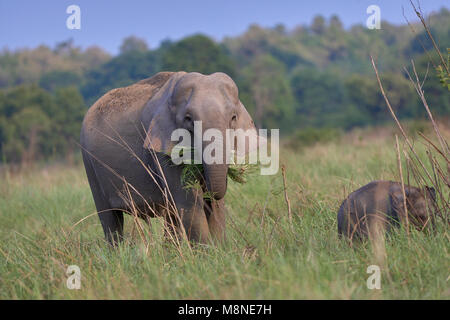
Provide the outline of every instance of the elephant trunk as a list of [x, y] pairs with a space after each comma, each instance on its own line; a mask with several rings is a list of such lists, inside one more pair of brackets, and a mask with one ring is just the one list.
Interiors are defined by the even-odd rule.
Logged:
[[[227, 181], [228, 165], [226, 162], [226, 153], [225, 145], [226, 147], [224, 136], [225, 138], [225, 129], [221, 130], [221, 136], [214, 136], [214, 142], [210, 142], [212, 143], [217, 142], [217, 148], [222, 148], [222, 159], [217, 158], [215, 161], [206, 163], [204, 158], [203, 161], [203, 165], [204, 177], [207, 191], [210, 192], [212, 197], [216, 200], [220, 200], [225, 196], [227, 189]], [[205, 150], [210, 143], [205, 141], [203, 144], [203, 150]]]
[[207, 190], [209, 191], [215, 200], [219, 200], [224, 197], [227, 189], [227, 182], [228, 164], [210, 164], [212, 165], [203, 164], [205, 181]]

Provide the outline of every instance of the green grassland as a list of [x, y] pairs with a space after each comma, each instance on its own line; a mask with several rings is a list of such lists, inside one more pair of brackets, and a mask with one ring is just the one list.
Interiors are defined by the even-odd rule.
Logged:
[[[364, 299], [449, 299], [449, 230], [441, 220], [435, 235], [413, 231], [408, 235], [400, 228], [386, 243], [386, 255], [381, 268], [381, 290], [369, 290], [366, 285], [367, 267], [380, 261], [373, 253], [370, 242], [351, 247], [338, 237], [336, 216], [340, 203], [349, 192], [375, 179], [398, 180], [397, 159], [392, 131], [378, 128], [373, 130], [356, 130], [336, 140], [294, 150], [281, 148], [281, 163], [286, 166], [287, 192], [292, 208], [292, 222], [289, 221], [281, 172], [274, 176], [255, 175], [244, 185], [230, 182], [226, 198], [228, 217], [226, 242], [216, 246], [196, 246], [191, 249], [185, 241], [179, 249], [163, 237], [161, 219], [155, 218], [142, 239], [131, 216], [125, 216], [125, 241], [116, 251], [106, 245], [82, 164], [67, 165], [61, 164], [44, 165], [18, 172], [4, 170], [0, 178], [0, 299]], [[69, 290], [66, 286], [66, 270], [69, 265], [78, 265], [81, 270], [81, 290]], [[425, 147], [417, 140], [416, 147], [419, 155], [426, 160]]]

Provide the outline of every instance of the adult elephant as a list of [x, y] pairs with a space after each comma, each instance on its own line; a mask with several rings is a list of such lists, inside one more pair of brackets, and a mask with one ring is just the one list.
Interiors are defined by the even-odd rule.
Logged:
[[[113, 245], [120, 241], [123, 235], [123, 212], [133, 212], [142, 218], [165, 215], [166, 225], [173, 233], [183, 231], [190, 240], [206, 243], [213, 239], [223, 239], [225, 234], [224, 198], [227, 188], [227, 177], [228, 165], [223, 161], [207, 164], [203, 160], [203, 188], [186, 188], [182, 180], [183, 165], [174, 165], [168, 156], [176, 142], [171, 141], [171, 135], [174, 130], [180, 128], [193, 132], [194, 121], [202, 121], [202, 132], [211, 128], [218, 129], [226, 139], [225, 129], [237, 129], [250, 130], [250, 139], [257, 139], [256, 131], [253, 121], [238, 97], [238, 88], [232, 79], [224, 73], [205, 75], [198, 73], [174, 72], [161, 72], [148, 79], [140, 81], [130, 86], [111, 90], [103, 96], [88, 110], [83, 122], [80, 139], [84, 164], [95, 203], [106, 238]], [[208, 191], [214, 198], [206, 201], [202, 194]], [[204, 147], [209, 143], [203, 141]]]

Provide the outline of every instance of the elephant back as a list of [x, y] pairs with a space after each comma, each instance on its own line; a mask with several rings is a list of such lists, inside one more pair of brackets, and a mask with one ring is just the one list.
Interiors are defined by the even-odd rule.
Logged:
[[153, 97], [159, 90], [170, 78], [175, 72], [160, 72], [152, 77], [142, 80], [129, 86], [113, 89], [106, 93], [91, 106], [84, 119], [84, 125], [91, 125], [100, 120], [107, 120], [107, 119], [135, 109], [139, 109], [143, 107], [147, 101]]

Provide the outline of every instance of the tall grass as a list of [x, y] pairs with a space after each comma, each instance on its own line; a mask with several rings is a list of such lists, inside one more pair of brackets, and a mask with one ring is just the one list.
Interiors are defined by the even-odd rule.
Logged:
[[[410, 81], [411, 85], [415, 90], [427, 114], [430, 126], [432, 127], [435, 140], [434, 142], [423, 133], [419, 133], [422, 142], [427, 148], [427, 155], [425, 158], [418, 155], [416, 151], [416, 147], [411, 140], [403, 126], [400, 122], [390, 102], [389, 98], [386, 94], [374, 59], [371, 56], [371, 61], [381, 93], [386, 103], [388, 109], [397, 127], [400, 131], [406, 146], [401, 153], [400, 150], [397, 135], [396, 139], [397, 156], [400, 180], [402, 184], [404, 199], [404, 207], [406, 212], [406, 200], [404, 186], [405, 182], [403, 177], [402, 166], [402, 156], [404, 156], [406, 163], [406, 172], [408, 185], [412, 181], [421, 186], [427, 185], [433, 187], [436, 192], [436, 197], [438, 209], [436, 214], [437, 218], [441, 218], [447, 227], [450, 222], [450, 199], [448, 191], [450, 187], [450, 147], [447, 141], [441, 132], [441, 128], [435, 119], [429, 106], [427, 100], [423, 87], [427, 77], [428, 71], [423, 75], [419, 75], [416, 69], [414, 61], [412, 59], [410, 68], [405, 67], [403, 68]], [[429, 53], [424, 47], [422, 41], [420, 43], [430, 59], [431, 64], [436, 68], [437, 75], [444, 87], [448, 88], [450, 94], [450, 87], [446, 82], [450, 76], [450, 70], [448, 64], [449, 60], [445, 60], [426, 22], [419, 1], [416, 5], [410, 0], [412, 8], [421, 22], [429, 40], [440, 59], [440, 63], [437, 67]], [[407, 232], [409, 225], [407, 211], [405, 215]], [[429, 162], [431, 169], [426, 167], [425, 162]], [[405, 18], [415, 34], [414, 29], [405, 17]]]
[[[102, 230], [82, 166], [44, 166], [28, 172], [10, 173], [6, 171], [1, 174], [0, 196], [0, 299], [114, 298], [185, 299], [192, 298], [283, 299], [304, 298], [363, 299], [394, 298], [403, 299], [450, 298], [448, 282], [449, 248], [448, 226], [439, 221], [436, 234], [430, 236], [413, 230], [408, 235], [400, 228], [386, 241], [386, 263], [382, 270], [381, 290], [369, 290], [366, 285], [368, 266], [376, 262], [370, 242], [352, 247], [338, 238], [336, 216], [339, 205], [348, 193], [374, 179], [398, 179], [397, 159], [393, 135], [372, 135], [370, 130], [356, 130], [337, 141], [308, 147], [297, 153], [284, 149], [281, 160], [286, 169], [286, 189], [281, 172], [275, 176], [255, 176], [243, 185], [230, 182], [227, 194], [227, 240], [219, 245], [189, 247], [187, 241], [181, 241], [179, 246], [165, 238], [161, 218], [152, 219], [150, 226], [144, 225], [140, 234], [133, 216], [125, 215], [125, 240], [115, 251], [104, 242]], [[81, 268], [81, 290], [69, 290], [66, 286], [66, 267], [75, 264]], [[427, 145], [417, 143], [415, 147], [418, 155], [426, 159]], [[291, 207], [292, 223], [289, 218], [285, 194], [287, 192]], [[442, 133], [446, 140], [450, 135], [449, 128], [443, 128]], [[432, 169], [430, 163], [425, 163], [428, 169]]]

